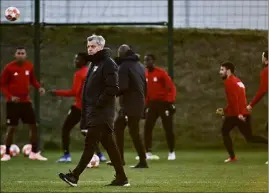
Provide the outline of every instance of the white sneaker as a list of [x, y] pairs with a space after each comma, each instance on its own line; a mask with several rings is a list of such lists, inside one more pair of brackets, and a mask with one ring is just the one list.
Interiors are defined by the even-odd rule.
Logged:
[[168, 160], [175, 160], [176, 158], [175, 152], [170, 152], [168, 155]]
[[3, 154], [5, 155], [1, 158], [1, 161], [9, 161], [11, 158], [11, 156], [7, 154]]
[[46, 161], [47, 161], [47, 158], [43, 157], [40, 153], [40, 152], [37, 153], [31, 152], [29, 156], [29, 159], [33, 160]]
[[[154, 156], [151, 152], [147, 152], [146, 155], [146, 159], [149, 160], [159, 160], [160, 159], [159, 156], [155, 155]], [[139, 160], [139, 156], [135, 156], [137, 157], [134, 159]]]
[[151, 160], [152, 158], [152, 153], [151, 152], [147, 152], [146, 154], [146, 158], [147, 160]]
[[[152, 153], [151, 152], [147, 152], [146, 154], [146, 158], [147, 160], [151, 160]], [[138, 160], [140, 159], [139, 156], [136, 156], [135, 159]]]
[[267, 164], [268, 166], [268, 161], [264, 164]]

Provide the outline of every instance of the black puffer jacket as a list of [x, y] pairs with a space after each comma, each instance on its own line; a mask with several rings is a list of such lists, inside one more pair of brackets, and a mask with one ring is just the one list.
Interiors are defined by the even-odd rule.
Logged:
[[115, 103], [116, 95], [119, 90], [118, 73], [118, 69], [117, 65], [111, 57], [111, 53], [109, 49], [106, 48], [89, 57], [89, 61], [91, 62], [91, 66], [88, 72], [84, 86], [83, 90], [82, 103], [82, 112], [81, 129], [85, 130], [89, 128], [89, 126], [96, 125], [103, 123], [107, 123], [113, 130], [113, 124], [115, 113]]
[[119, 73], [119, 85], [120, 91], [119, 89], [118, 95], [120, 98], [120, 102], [121, 110], [125, 115], [129, 116], [133, 116], [140, 117], [143, 113], [145, 103], [146, 87], [145, 67], [140, 63], [139, 58], [134, 52], [130, 51], [129, 50], [126, 57], [122, 58], [120, 58]]

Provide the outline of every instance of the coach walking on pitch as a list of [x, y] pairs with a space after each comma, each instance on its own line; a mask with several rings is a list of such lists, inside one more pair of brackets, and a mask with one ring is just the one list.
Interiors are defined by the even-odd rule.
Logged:
[[84, 170], [91, 159], [98, 144], [101, 141], [107, 152], [112, 162], [116, 172], [115, 179], [108, 185], [117, 186], [130, 186], [124, 171], [123, 166], [117, 145], [114, 136], [114, 132], [113, 123], [115, 115], [116, 95], [119, 91], [118, 74], [118, 70], [117, 65], [110, 56], [110, 50], [105, 48], [105, 39], [101, 36], [93, 35], [87, 38], [87, 43], [89, 58], [91, 65], [87, 75], [83, 90], [82, 106], [81, 129], [88, 130], [85, 140], [85, 147], [81, 158], [76, 168], [68, 174], [59, 173], [59, 177], [71, 186], [77, 186], [77, 183], [81, 174]]
[[[136, 150], [139, 156], [139, 163], [133, 168], [148, 168], [146, 160], [146, 154], [144, 144], [141, 138], [140, 134], [139, 123], [143, 113], [144, 109], [145, 101], [146, 85], [145, 68], [139, 61], [138, 55], [133, 52], [128, 45], [121, 45], [118, 50], [118, 60], [117, 60], [119, 67], [119, 87], [120, 89], [117, 95], [119, 96], [120, 110], [117, 118], [115, 122], [115, 131], [116, 133], [118, 146], [121, 154], [122, 159], [124, 165], [124, 155], [123, 151], [124, 145], [124, 130], [127, 125], [129, 128], [129, 132], [133, 141]], [[111, 161], [107, 164], [111, 165]]]

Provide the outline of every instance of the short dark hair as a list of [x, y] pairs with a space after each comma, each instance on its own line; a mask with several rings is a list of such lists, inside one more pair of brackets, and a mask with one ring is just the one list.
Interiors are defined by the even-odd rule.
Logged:
[[27, 49], [23, 46], [19, 46], [15, 49], [18, 50], [25, 50]]
[[226, 69], [231, 71], [233, 74], [235, 70], [235, 67], [233, 63], [228, 61], [227, 62], [223, 62], [221, 65], [221, 66], [226, 68]]
[[265, 58], [268, 60], [268, 50], [267, 50], [263, 52]]
[[88, 61], [89, 56], [88, 53], [84, 52], [80, 52], [76, 54], [78, 55], [77, 56], [81, 58], [85, 61], [86, 64], [84, 65], [86, 65], [89, 60]]
[[151, 57], [152, 59], [153, 60], [154, 60], [155, 62], [156, 58], [154, 54], [146, 54], [145, 56]]

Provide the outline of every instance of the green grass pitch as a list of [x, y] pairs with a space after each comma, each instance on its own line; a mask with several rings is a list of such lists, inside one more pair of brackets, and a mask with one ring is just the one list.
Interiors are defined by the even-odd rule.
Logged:
[[[58, 178], [57, 173], [67, 171], [74, 168], [80, 157], [80, 152], [73, 153], [73, 162], [69, 164], [64, 164], [54, 163], [61, 154], [53, 152], [43, 152], [50, 159], [46, 162], [31, 161], [21, 155], [14, 158], [9, 162], [1, 163], [1, 192], [268, 192], [268, 166], [264, 164], [267, 159], [268, 155], [265, 150], [260, 151], [254, 150], [248, 152], [244, 151], [237, 152], [239, 159], [238, 163], [228, 164], [224, 164], [223, 161], [226, 157], [226, 153], [222, 150], [207, 151], [201, 150], [177, 152], [177, 160], [173, 161], [167, 161], [167, 152], [159, 152], [161, 159], [157, 161], [149, 161], [150, 169], [132, 169], [125, 165], [125, 169], [131, 183], [131, 187], [106, 187], [104, 186], [112, 180], [114, 173], [112, 168], [103, 163], [96, 169], [86, 169], [80, 178], [78, 187], [70, 187]], [[136, 154], [133, 152], [127, 152], [126, 157], [127, 165], [131, 165], [137, 162], [134, 158]]]

